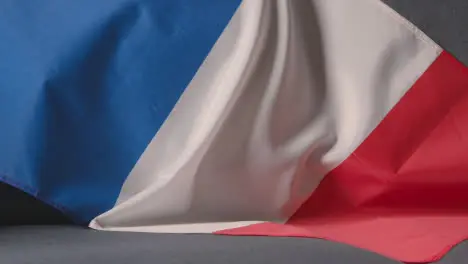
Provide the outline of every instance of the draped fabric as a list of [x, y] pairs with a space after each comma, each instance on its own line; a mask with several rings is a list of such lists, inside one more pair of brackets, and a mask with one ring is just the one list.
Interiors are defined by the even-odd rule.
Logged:
[[465, 203], [468, 197], [468, 154], [465, 147], [467, 109], [468, 69], [413, 25], [378, 0], [225, 0], [131, 1], [127, 0], [83, 1], [52, 1], [31, 4], [21, 0], [0, 2], [0, 70], [0, 125], [0, 180], [61, 211], [76, 222], [99, 230], [121, 231], [315, 237], [352, 244], [405, 262], [427, 262], [437, 260], [454, 245], [468, 237], [468, 212]]

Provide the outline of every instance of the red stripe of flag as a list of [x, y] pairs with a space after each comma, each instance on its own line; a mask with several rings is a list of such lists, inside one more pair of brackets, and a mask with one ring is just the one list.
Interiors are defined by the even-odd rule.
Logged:
[[429, 262], [438, 260], [455, 245], [468, 238], [468, 69], [445, 51], [428, 69], [357, 150], [340, 165], [326, 176], [317, 189], [285, 225], [268, 223], [221, 231], [218, 234], [288, 236], [322, 238], [345, 243], [373, 251], [395, 259], [407, 262]]

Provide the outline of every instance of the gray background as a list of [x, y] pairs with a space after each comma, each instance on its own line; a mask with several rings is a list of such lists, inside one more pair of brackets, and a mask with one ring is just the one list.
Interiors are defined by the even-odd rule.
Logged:
[[385, 2], [416, 25], [441, 46], [450, 52], [467, 65], [468, 65], [468, 0], [382, 0]]
[[[276, 263], [280, 264], [295, 263], [320, 264], [383, 264], [398, 263], [373, 254], [344, 245], [313, 239], [245, 237], [226, 237], [210, 235], [168, 235], [100, 232], [74, 227], [5, 227], [0, 229], [0, 264], [7, 264], [128, 264], [171, 263], [175, 264], [190, 263], [204, 264], [231, 263]], [[384, 0], [409, 19], [439, 44], [468, 65], [468, 0]], [[468, 242], [453, 250], [440, 264], [459, 264], [466, 263], [468, 259]]]

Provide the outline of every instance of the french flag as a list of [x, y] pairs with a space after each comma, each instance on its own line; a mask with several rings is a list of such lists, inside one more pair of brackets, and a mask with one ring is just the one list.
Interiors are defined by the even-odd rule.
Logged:
[[370, 250], [403, 262], [420, 263], [437, 261], [455, 245], [468, 238], [468, 69], [421, 31], [379, 0], [159, 0], [45, 1], [8, 0], [0, 2], [0, 180], [61, 211], [78, 224], [101, 230], [118, 231], [307, 237], [331, 240]]

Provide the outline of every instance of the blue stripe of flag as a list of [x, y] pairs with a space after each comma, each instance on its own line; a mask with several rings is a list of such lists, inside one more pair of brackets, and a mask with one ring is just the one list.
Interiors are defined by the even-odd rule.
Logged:
[[124, 181], [140, 156], [168, 115], [233, 14], [240, 0], [59, 0], [36, 1], [22, 0], [0, 0], [0, 179], [27, 192], [64, 211], [78, 222], [85, 223], [113, 206]]

